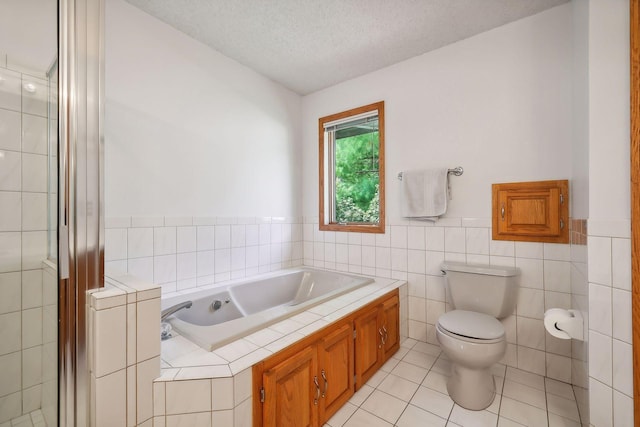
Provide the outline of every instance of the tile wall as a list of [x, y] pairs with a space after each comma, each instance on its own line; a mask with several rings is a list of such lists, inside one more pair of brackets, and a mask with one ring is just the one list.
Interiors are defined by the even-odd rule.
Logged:
[[42, 324], [43, 339], [42, 358], [42, 380], [41, 411], [47, 425], [52, 426], [57, 425], [58, 419], [58, 303], [58, 283], [56, 266], [49, 261], [43, 262], [43, 301]]
[[570, 224], [571, 256], [571, 286], [572, 308], [581, 311], [584, 320], [583, 329], [584, 341], [571, 340], [572, 346], [571, 383], [573, 387], [580, 414], [580, 418], [584, 426], [589, 426], [589, 399], [588, 392], [589, 380], [588, 365], [589, 309], [589, 287], [588, 282], [587, 219], [572, 219]]
[[179, 291], [250, 276], [302, 264], [302, 221], [294, 218], [270, 217], [248, 218], [158, 217], [126, 217], [107, 219], [105, 237], [105, 266], [108, 271], [128, 273], [147, 281], [161, 285], [163, 293]]
[[162, 376], [153, 383], [154, 408], [154, 426], [196, 426], [203, 425], [243, 427], [252, 427], [252, 369], [248, 368], [233, 377], [217, 378], [171, 380]]
[[44, 311], [42, 262], [47, 256], [47, 80], [0, 67], [0, 333], [3, 338], [0, 342], [0, 366], [4, 366], [0, 373], [0, 423], [30, 412], [41, 407], [43, 387], [43, 351], [47, 338], [43, 329]]
[[449, 309], [440, 265], [445, 260], [463, 261], [520, 267], [522, 274], [518, 305], [515, 314], [503, 320], [507, 334], [507, 352], [503, 362], [507, 365], [565, 382], [571, 382], [571, 342], [553, 337], [546, 333], [543, 324], [544, 311], [549, 308], [571, 308], [571, 253], [569, 244], [548, 244], [491, 240], [491, 219], [443, 218], [435, 224], [392, 219], [384, 234], [322, 232], [318, 230], [318, 218], [306, 218], [303, 230], [304, 244], [304, 265], [330, 269], [407, 280], [409, 288], [408, 315], [408, 337], [436, 345], [435, 326], [438, 317]]
[[[507, 331], [508, 350], [503, 362], [510, 366], [573, 384], [583, 421], [589, 419], [592, 426], [632, 425], [631, 340], [630, 227], [628, 222], [589, 221], [588, 231], [584, 220], [572, 220], [572, 245], [492, 241], [489, 219], [443, 219], [436, 224], [391, 220], [384, 235], [325, 232], [318, 231], [317, 218], [306, 218], [304, 224], [283, 219], [120, 218], [109, 220], [107, 232], [107, 265], [149, 280], [160, 281], [166, 290], [179, 290], [274, 270], [302, 262], [306, 265], [348, 272], [407, 280], [409, 285], [408, 308], [408, 337], [436, 344], [434, 326], [439, 315], [449, 309], [440, 266], [443, 259], [516, 266], [522, 270], [520, 295], [516, 313], [503, 321]], [[558, 340], [546, 333], [542, 322], [544, 311], [553, 307], [578, 309], [589, 315], [586, 324], [588, 339], [583, 342]], [[169, 275], [161, 268], [163, 262], [169, 262]], [[157, 384], [158, 393], [167, 392], [166, 387]], [[169, 421], [169, 411], [161, 414]], [[177, 271], [188, 271], [188, 278]], [[600, 403], [588, 406], [588, 401]]]
[[629, 220], [615, 221], [588, 220], [588, 287], [589, 335], [588, 342], [590, 414], [590, 423], [594, 426], [633, 426], [632, 326], [631, 309], [631, 263], [630, 224]]
[[160, 344], [158, 328], [160, 313], [160, 288], [153, 285], [142, 284], [130, 287], [107, 280], [104, 288], [92, 291], [87, 303], [88, 323], [88, 348], [90, 376], [90, 385], [91, 425], [96, 426], [130, 427], [139, 425], [151, 427], [153, 423], [153, 405], [152, 388], [153, 380], [160, 375]]

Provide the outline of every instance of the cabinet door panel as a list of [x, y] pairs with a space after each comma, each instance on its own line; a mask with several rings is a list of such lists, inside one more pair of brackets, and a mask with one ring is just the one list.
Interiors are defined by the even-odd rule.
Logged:
[[263, 381], [265, 392], [265, 400], [263, 410], [263, 427], [309, 427], [317, 425], [317, 406], [313, 403], [316, 395], [316, 388], [314, 382], [317, 370], [317, 358], [314, 346], [307, 348], [276, 366], [263, 373]]
[[320, 424], [322, 424], [332, 416], [354, 393], [354, 369], [353, 365], [354, 349], [353, 329], [351, 323], [347, 323], [322, 339], [318, 345], [319, 368], [321, 373], [319, 379], [321, 388], [323, 392], [322, 404], [320, 408]]
[[383, 324], [385, 337], [384, 352], [384, 361], [388, 360], [399, 348], [399, 300], [397, 296], [394, 296], [383, 303], [384, 320]]
[[558, 181], [546, 181], [511, 183], [493, 184], [492, 189], [492, 230], [494, 240], [533, 241], [555, 243], [569, 243], [568, 214], [568, 181], [563, 179]]
[[355, 319], [354, 323], [356, 331], [355, 356], [356, 384], [356, 389], [359, 388], [372, 376], [382, 363], [382, 352], [379, 346], [381, 335], [381, 321], [378, 307], [373, 307]]

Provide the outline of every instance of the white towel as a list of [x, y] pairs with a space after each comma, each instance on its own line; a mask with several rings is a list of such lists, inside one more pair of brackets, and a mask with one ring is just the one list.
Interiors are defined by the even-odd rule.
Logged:
[[420, 220], [437, 221], [438, 217], [446, 213], [449, 196], [448, 168], [441, 168], [439, 169], [431, 169], [419, 171], [411, 171], [403, 172], [401, 184], [401, 209], [403, 217], [411, 218]]

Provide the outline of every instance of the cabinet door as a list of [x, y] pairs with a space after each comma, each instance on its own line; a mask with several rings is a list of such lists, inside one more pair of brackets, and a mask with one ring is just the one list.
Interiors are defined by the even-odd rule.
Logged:
[[306, 427], [317, 426], [317, 401], [315, 401], [317, 394], [317, 389], [313, 379], [317, 380], [317, 355], [316, 350], [314, 346], [308, 347], [279, 364], [263, 373], [263, 385], [265, 393], [265, 399], [263, 409], [263, 427]]
[[320, 373], [319, 379], [322, 392], [320, 410], [320, 421], [321, 425], [333, 415], [354, 393], [354, 348], [353, 329], [350, 321], [330, 333], [318, 343], [318, 357]]
[[568, 180], [561, 181], [548, 181], [494, 184], [492, 186], [493, 198], [493, 240], [508, 240], [559, 243], [569, 243], [568, 214]]
[[360, 388], [376, 371], [382, 364], [383, 353], [381, 348], [382, 326], [382, 321], [379, 308], [376, 306], [369, 309], [359, 316], [355, 318], [354, 323], [356, 332], [355, 353], [355, 361], [356, 389]]
[[390, 298], [383, 303], [383, 325], [384, 347], [384, 361], [388, 360], [399, 348], [399, 300], [397, 296]]

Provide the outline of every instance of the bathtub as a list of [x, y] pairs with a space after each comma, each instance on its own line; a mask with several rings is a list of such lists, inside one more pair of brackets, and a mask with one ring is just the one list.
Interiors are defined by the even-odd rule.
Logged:
[[177, 332], [209, 351], [231, 342], [337, 296], [373, 282], [370, 278], [307, 268], [298, 268], [235, 283], [229, 285], [169, 298], [161, 300], [163, 309], [185, 301], [193, 301], [192, 308], [178, 311], [167, 320]]

